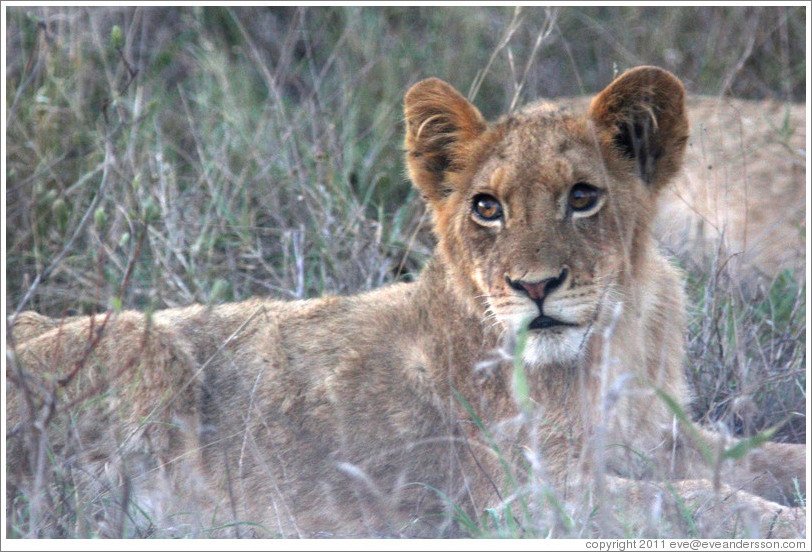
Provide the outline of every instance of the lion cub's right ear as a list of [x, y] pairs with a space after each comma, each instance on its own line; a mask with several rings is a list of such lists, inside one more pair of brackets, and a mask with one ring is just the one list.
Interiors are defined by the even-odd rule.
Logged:
[[451, 86], [440, 79], [430, 78], [417, 83], [406, 93], [404, 105], [406, 128], [405, 144], [407, 153], [407, 163], [411, 179], [421, 192], [425, 199], [434, 204], [448, 197], [454, 189], [449, 177], [465, 168], [471, 160], [476, 140], [487, 128], [487, 124], [477, 108]]

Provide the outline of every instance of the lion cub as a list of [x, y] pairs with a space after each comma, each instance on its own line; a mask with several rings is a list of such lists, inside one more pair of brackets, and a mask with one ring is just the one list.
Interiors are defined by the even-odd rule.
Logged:
[[593, 99], [587, 114], [571, 115], [538, 104], [489, 124], [472, 104], [445, 82], [433, 78], [416, 83], [405, 96], [406, 152], [410, 176], [428, 205], [439, 245], [418, 280], [355, 296], [292, 302], [258, 299], [211, 307], [197, 305], [152, 313], [120, 312], [60, 321], [25, 312], [11, 326], [7, 376], [9, 526], [30, 536], [55, 534], [59, 506], [40, 490], [66, 477], [75, 490], [76, 508], [101, 525], [84, 527], [87, 534], [106, 534], [100, 526], [114, 518], [167, 535], [183, 526], [185, 534], [329, 537], [474, 535], [506, 528], [550, 536], [802, 536], [805, 510], [790, 505], [805, 486], [805, 447], [767, 443], [735, 461], [722, 459], [723, 437], [687, 424], [680, 408], [689, 398], [682, 372], [685, 320], [679, 273], [659, 253], [649, 233], [659, 194], [680, 169], [689, 133], [681, 81], [658, 67], [639, 67], [624, 73]]

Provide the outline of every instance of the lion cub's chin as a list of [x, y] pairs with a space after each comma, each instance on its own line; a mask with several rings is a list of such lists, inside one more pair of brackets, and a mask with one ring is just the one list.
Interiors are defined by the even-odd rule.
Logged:
[[580, 326], [559, 326], [538, 330], [529, 330], [527, 336], [522, 353], [523, 362], [529, 367], [539, 367], [549, 364], [569, 363], [577, 360], [583, 351], [587, 335], [587, 328]]

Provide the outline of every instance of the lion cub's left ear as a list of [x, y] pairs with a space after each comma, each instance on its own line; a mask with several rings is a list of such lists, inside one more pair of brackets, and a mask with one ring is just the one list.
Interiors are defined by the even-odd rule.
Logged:
[[689, 132], [689, 127], [684, 107], [685, 91], [681, 81], [667, 71], [653, 66], [643, 66], [627, 70], [591, 101], [589, 118], [595, 123], [599, 139], [603, 142], [610, 142], [623, 156], [634, 159], [637, 171], [642, 180], [654, 188], [659, 189], [680, 169]]
[[472, 159], [472, 152], [477, 144], [477, 139], [487, 128], [487, 124], [477, 108], [451, 86], [438, 78], [430, 78], [413, 85], [405, 96], [404, 110], [407, 127], [405, 141], [407, 163], [412, 181], [430, 203], [436, 205], [449, 196], [454, 189], [453, 176], [468, 166]]

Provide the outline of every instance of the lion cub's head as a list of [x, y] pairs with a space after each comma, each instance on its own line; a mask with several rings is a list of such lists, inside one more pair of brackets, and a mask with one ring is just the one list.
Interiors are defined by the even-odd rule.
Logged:
[[649, 228], [660, 191], [680, 167], [688, 134], [683, 85], [672, 74], [654, 67], [637, 67], [620, 76], [593, 100], [586, 116], [572, 116], [545, 106], [532, 106], [489, 125], [475, 107], [449, 85], [435, 78], [414, 84], [405, 97], [407, 161], [411, 177], [432, 210], [439, 252], [455, 288], [482, 315], [484, 323], [497, 323], [514, 336], [525, 324], [530, 329], [524, 359], [532, 364], [542, 359], [564, 361], [574, 359], [590, 334], [611, 323], [613, 307], [633, 292], [648, 259]]

